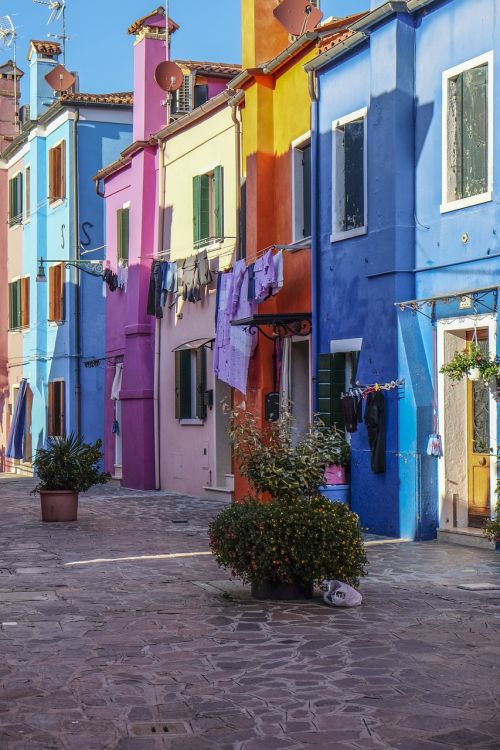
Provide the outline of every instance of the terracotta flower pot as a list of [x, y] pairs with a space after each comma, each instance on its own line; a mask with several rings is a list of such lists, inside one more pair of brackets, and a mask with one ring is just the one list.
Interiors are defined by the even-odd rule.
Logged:
[[69, 522], [77, 520], [78, 502], [78, 493], [71, 491], [40, 491], [42, 521], [47, 522]]
[[256, 581], [252, 583], [252, 597], [259, 600], [279, 600], [283, 601], [298, 600], [308, 600], [313, 598], [313, 583], [304, 584], [294, 583], [288, 583], [264, 581]]

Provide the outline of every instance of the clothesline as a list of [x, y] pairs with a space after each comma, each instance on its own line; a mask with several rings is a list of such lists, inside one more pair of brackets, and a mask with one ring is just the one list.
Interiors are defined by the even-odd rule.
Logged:
[[341, 399], [354, 392], [359, 392], [362, 397], [364, 397], [370, 393], [381, 391], [388, 391], [405, 386], [405, 379], [398, 379], [389, 382], [383, 383], [364, 384], [356, 383], [349, 389], [347, 393], [341, 393]]

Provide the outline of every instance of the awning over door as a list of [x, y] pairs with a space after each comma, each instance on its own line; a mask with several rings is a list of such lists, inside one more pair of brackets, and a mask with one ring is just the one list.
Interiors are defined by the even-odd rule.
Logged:
[[199, 349], [203, 347], [212, 349], [215, 338], [200, 338], [185, 342], [172, 350], [174, 352], [182, 351], [187, 350], [195, 350]]
[[8, 458], [19, 459], [23, 459], [23, 449], [25, 428], [26, 412], [27, 379], [23, 378], [20, 383], [19, 389], [14, 407], [13, 415], [10, 429], [6, 455]]

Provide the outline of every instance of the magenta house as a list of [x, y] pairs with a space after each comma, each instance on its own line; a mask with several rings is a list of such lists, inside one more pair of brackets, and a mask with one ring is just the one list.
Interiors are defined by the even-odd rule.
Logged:
[[[166, 11], [160, 7], [150, 14], [135, 21], [127, 31], [134, 37], [134, 79], [133, 142], [115, 162], [102, 169], [95, 177], [97, 191], [106, 201], [106, 253], [105, 274], [106, 296], [106, 346], [105, 359], [97, 364], [106, 368], [105, 416], [104, 450], [106, 469], [126, 487], [147, 490], [159, 488], [157, 445], [155, 434], [158, 395], [154, 380], [156, 319], [148, 313], [148, 296], [154, 258], [161, 258], [164, 249], [158, 245], [158, 226], [165, 218], [158, 215], [159, 175], [163, 173], [156, 134], [167, 125], [165, 93], [155, 81], [155, 69], [166, 57]], [[211, 68], [205, 63], [176, 60], [184, 75], [182, 87], [173, 95], [172, 119], [180, 119], [225, 89], [235, 70]], [[178, 31], [178, 27], [170, 18], [169, 34]]]

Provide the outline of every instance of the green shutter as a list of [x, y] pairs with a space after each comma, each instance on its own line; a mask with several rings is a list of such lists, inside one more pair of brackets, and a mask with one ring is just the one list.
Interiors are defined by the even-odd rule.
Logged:
[[346, 355], [342, 353], [337, 354], [320, 354], [318, 358], [318, 413], [320, 418], [326, 426], [332, 427], [336, 425], [340, 428], [344, 429], [344, 423], [342, 411], [341, 395], [345, 388], [345, 377]]
[[17, 206], [17, 211], [18, 223], [22, 223], [23, 207], [23, 174], [21, 171], [17, 176], [17, 184], [16, 186], [17, 198], [16, 202]]
[[14, 284], [9, 282], [9, 328], [12, 329], [14, 328]]
[[206, 419], [207, 411], [205, 402], [206, 380], [206, 350], [204, 345], [196, 350], [196, 417], [201, 420]]
[[14, 180], [10, 178], [9, 183], [9, 224], [11, 227], [13, 223], [14, 211]]
[[463, 184], [462, 197], [464, 198], [486, 192], [488, 187], [487, 156], [487, 66], [483, 65], [464, 72], [462, 76], [462, 126]]
[[129, 261], [129, 208], [124, 208], [122, 209], [118, 209], [117, 214], [117, 250], [118, 260]]
[[17, 280], [9, 284], [9, 329], [18, 329], [21, 325], [21, 280]]
[[224, 219], [223, 184], [223, 170], [222, 166], [217, 166], [214, 171], [215, 210], [215, 216], [216, 238], [222, 240], [224, 236], [223, 217]]
[[193, 243], [195, 247], [199, 244], [201, 238], [200, 229], [200, 209], [201, 187], [201, 176], [198, 175], [193, 178]]
[[180, 351], [176, 351], [174, 354], [175, 360], [175, 419], [181, 419], [181, 410], [180, 387], [180, 378], [181, 380], [180, 372]]
[[211, 239], [210, 224], [210, 183], [211, 177], [207, 174], [200, 176], [200, 206], [199, 210], [200, 234], [200, 243], [205, 244]]

